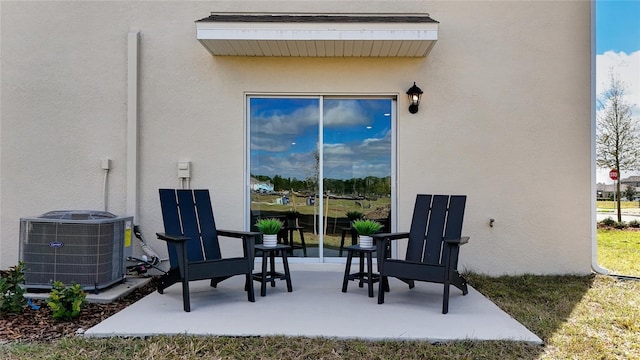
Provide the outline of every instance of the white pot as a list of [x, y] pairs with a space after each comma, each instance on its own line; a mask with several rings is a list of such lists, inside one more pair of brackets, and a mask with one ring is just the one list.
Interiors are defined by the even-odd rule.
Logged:
[[359, 246], [362, 248], [372, 248], [373, 246], [373, 238], [370, 236], [360, 235], [358, 236], [359, 240]]
[[269, 247], [275, 247], [277, 244], [277, 234], [263, 234], [263, 245]]

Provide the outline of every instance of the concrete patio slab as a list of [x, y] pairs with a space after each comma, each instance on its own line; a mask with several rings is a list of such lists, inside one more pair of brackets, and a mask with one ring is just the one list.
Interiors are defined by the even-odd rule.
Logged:
[[228, 336], [259, 336], [274, 335], [377, 340], [385, 339], [400, 340], [420, 340], [434, 342], [458, 340], [502, 340], [507, 339], [541, 344], [542, 340], [471, 287], [467, 296], [452, 287], [448, 314], [442, 315], [442, 286], [437, 284], [419, 283], [411, 290], [402, 282], [390, 278], [391, 292], [386, 295], [384, 304], [377, 304], [377, 284], [374, 298], [367, 297], [367, 287], [359, 288], [356, 282], [350, 282], [347, 294], [341, 292], [344, 264], [290, 264], [294, 291], [288, 294], [284, 281], [278, 281], [275, 288], [268, 286], [266, 297], [260, 297], [259, 283], [255, 283], [256, 303], [249, 302], [243, 289], [244, 277], [236, 276], [211, 289], [207, 281], [191, 282], [191, 313], [182, 311], [181, 286], [177, 284], [167, 289], [163, 295], [154, 292], [85, 332], [86, 337], [173, 335], [178, 334]]

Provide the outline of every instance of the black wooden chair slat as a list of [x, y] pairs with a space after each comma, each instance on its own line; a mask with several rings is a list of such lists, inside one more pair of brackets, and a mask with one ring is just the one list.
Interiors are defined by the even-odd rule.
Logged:
[[[180, 218], [178, 210], [178, 204], [175, 192], [169, 191], [160, 191], [160, 201], [162, 205], [161, 207], [165, 231], [168, 234], [182, 234], [182, 228], [180, 222]], [[170, 264], [171, 268], [177, 268], [178, 261], [174, 243], [167, 242], [167, 245]]]
[[[429, 264], [440, 264], [442, 259], [441, 257], [442, 253], [442, 237], [445, 229], [447, 214], [448, 196], [436, 195], [433, 198], [429, 217], [425, 243], [425, 252], [423, 255], [423, 262]], [[420, 239], [411, 239], [408, 241], [420, 241]]]
[[194, 190], [194, 197], [197, 204], [202, 204], [201, 206], [197, 206], [198, 212], [197, 212], [202, 241], [202, 245], [206, 261], [207, 260], [221, 259], [221, 253], [218, 241], [217, 242], [218, 233], [216, 229], [213, 211], [211, 205], [210, 195], [208, 190]]
[[[443, 304], [442, 311], [444, 315], [448, 312], [449, 292], [449, 286], [453, 285], [461, 290], [464, 296], [468, 293], [466, 280], [459, 274], [457, 268], [460, 246], [468, 242], [468, 237], [461, 237], [466, 199], [465, 195], [435, 195], [417, 194], [409, 233], [397, 233], [377, 234], [373, 236], [376, 241], [378, 261], [378, 269], [382, 278], [379, 284], [378, 299], [379, 304], [384, 303], [384, 287], [388, 287], [388, 276], [395, 277], [407, 283], [411, 289], [416, 281], [440, 283], [444, 284]], [[388, 242], [408, 237], [407, 252], [405, 260], [391, 259], [387, 252]]]
[[178, 191], [177, 194], [180, 219], [182, 226], [182, 235], [195, 240], [187, 241], [186, 246], [189, 261], [200, 261], [205, 259], [202, 251], [202, 239], [201, 239], [199, 226], [196, 217], [196, 208], [192, 191]]
[[[466, 196], [451, 196], [449, 207], [449, 218], [447, 222], [447, 227], [444, 235], [444, 239], [457, 239], [461, 238], [465, 206], [466, 204]], [[459, 246], [449, 247], [451, 254], [450, 259], [454, 262], [450, 265], [453, 269], [457, 269], [459, 252], [460, 250]]]
[[[182, 282], [183, 307], [186, 312], [190, 312], [189, 281], [211, 279], [211, 286], [215, 287], [219, 282], [236, 275], [245, 275], [245, 289], [249, 301], [255, 301], [252, 274], [254, 263], [254, 249], [255, 239], [260, 233], [253, 232], [217, 230], [214, 219], [209, 190], [160, 189], [159, 193], [165, 229], [165, 233], [157, 233], [158, 239], [166, 241], [168, 247], [170, 262], [170, 271], [159, 279], [158, 290], [161, 294], [168, 287], [178, 282]], [[237, 257], [222, 258], [219, 244], [218, 236], [224, 236], [242, 239], [243, 256]]]
[[421, 261], [424, 250], [424, 236], [425, 236], [428, 223], [428, 218], [432, 195], [425, 195], [423, 196], [418, 196], [415, 203], [414, 210], [409, 233], [409, 241], [407, 249], [406, 260], [411, 261]]

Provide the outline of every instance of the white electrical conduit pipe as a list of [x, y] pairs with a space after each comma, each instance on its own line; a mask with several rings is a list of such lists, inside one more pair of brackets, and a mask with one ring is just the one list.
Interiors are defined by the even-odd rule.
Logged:
[[126, 186], [127, 191], [126, 196], [126, 208], [127, 214], [134, 216], [134, 222], [139, 220], [137, 199], [138, 201], [138, 176], [137, 172], [138, 148], [138, 78], [139, 56], [139, 31], [129, 31], [127, 39], [128, 50], [127, 55], [127, 145]]
[[[127, 40], [127, 158], [126, 171], [127, 175], [126, 182], [126, 213], [134, 216], [134, 222], [139, 220], [138, 197], [138, 94], [139, 46], [139, 31], [135, 30], [128, 33]], [[160, 259], [156, 252], [147, 244], [137, 226], [134, 226], [134, 231], [136, 236], [139, 240], [142, 249], [147, 255], [152, 257], [151, 263], [155, 264], [164, 259]]]
[[108, 194], [107, 190], [108, 180], [109, 169], [104, 169], [103, 191], [103, 207], [105, 212], [109, 211], [108, 210]]

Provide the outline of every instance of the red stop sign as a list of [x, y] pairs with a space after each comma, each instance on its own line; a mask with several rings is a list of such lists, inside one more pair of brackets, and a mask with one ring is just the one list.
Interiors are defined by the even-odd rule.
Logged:
[[618, 178], [618, 170], [616, 169], [611, 169], [609, 173], [609, 177], [613, 180], [617, 180]]

